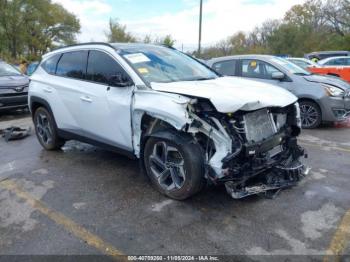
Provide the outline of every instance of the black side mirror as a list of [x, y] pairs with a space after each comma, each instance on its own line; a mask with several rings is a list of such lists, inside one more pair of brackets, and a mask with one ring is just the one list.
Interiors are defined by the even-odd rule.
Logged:
[[117, 73], [117, 74], [111, 76], [109, 80], [109, 85], [115, 87], [125, 87], [132, 86], [133, 84], [132, 80], [128, 77], [121, 73]]

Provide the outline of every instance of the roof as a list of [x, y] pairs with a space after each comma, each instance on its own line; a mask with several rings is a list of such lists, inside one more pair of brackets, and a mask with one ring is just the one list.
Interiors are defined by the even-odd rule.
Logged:
[[97, 42], [87, 42], [85, 43], [80, 43], [57, 48], [46, 54], [42, 57], [46, 57], [46, 56], [54, 53], [58, 53], [65, 50], [75, 49], [79, 49], [79, 47], [94, 46], [102, 46], [112, 48], [116, 50], [119, 50], [129, 48], [135, 48], [157, 46], [159, 47], [160, 45], [149, 44], [141, 43], [117, 43]]
[[250, 54], [248, 55], [241, 55], [227, 56], [215, 58], [211, 59], [207, 61], [208, 64], [212, 64], [216, 62], [229, 60], [234, 59], [259, 59], [268, 60], [276, 56], [268, 55]]
[[340, 54], [338, 53], [350, 54], [350, 52], [348, 51], [315, 51], [317, 52], [312, 52], [305, 55], [311, 55], [326, 54]]

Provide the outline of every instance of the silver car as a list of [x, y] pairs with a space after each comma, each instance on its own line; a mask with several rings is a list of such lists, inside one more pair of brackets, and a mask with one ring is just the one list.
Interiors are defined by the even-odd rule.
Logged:
[[308, 68], [320, 68], [321, 66], [319, 64], [307, 59], [303, 58], [289, 57], [287, 60], [297, 65], [298, 66], [302, 67], [303, 69], [308, 70]]
[[348, 56], [343, 56], [339, 57], [332, 57], [320, 60], [318, 63], [323, 66], [350, 66], [350, 57]]
[[302, 126], [307, 129], [316, 128], [323, 122], [334, 122], [346, 120], [350, 115], [350, 85], [346, 82], [338, 78], [311, 74], [311, 73], [296, 65], [284, 59], [273, 56], [261, 55], [243, 55], [241, 56], [235, 56], [216, 58], [208, 61], [207, 64], [220, 74], [248, 78], [280, 86], [290, 91], [298, 97], [301, 110]]

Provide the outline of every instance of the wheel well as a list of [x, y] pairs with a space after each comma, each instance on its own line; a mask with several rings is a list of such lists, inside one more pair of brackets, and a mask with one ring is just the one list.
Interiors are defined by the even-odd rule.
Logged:
[[143, 174], [146, 174], [146, 171], [144, 163], [144, 158], [143, 154], [145, 145], [151, 134], [157, 131], [159, 131], [167, 129], [175, 129], [171, 125], [160, 119], [158, 119], [147, 114], [142, 115], [141, 124], [141, 128], [140, 133], [141, 131], [140, 152], [139, 163], [140, 169]]
[[39, 102], [34, 102], [31, 104], [31, 108], [30, 108], [33, 115], [34, 115], [35, 111], [40, 107], [42, 107], [46, 108], [45, 105]]
[[301, 102], [310, 102], [315, 103], [318, 107], [321, 113], [322, 116], [322, 109], [318, 103], [314, 100], [309, 98], [301, 98], [297, 101], [300, 103]]
[[34, 96], [30, 97], [30, 104], [29, 106], [33, 117], [34, 115], [36, 110], [40, 107], [42, 107], [49, 111], [53, 116], [53, 114], [50, 105], [49, 106], [48, 102], [41, 98], [39, 97]]
[[151, 116], [147, 114], [144, 114], [141, 121], [141, 129], [142, 135], [148, 135], [155, 132], [156, 131], [158, 131], [166, 129], [174, 129], [174, 127], [162, 120]]

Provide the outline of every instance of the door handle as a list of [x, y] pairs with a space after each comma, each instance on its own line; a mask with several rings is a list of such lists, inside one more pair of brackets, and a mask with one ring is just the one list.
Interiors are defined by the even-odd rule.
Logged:
[[86, 96], [84, 96], [80, 97], [81, 100], [85, 102], [92, 103], [92, 99], [90, 97]]
[[54, 91], [50, 88], [45, 87], [44, 89], [43, 87], [44, 92], [48, 93], [52, 93]]

